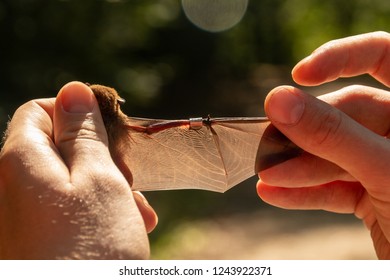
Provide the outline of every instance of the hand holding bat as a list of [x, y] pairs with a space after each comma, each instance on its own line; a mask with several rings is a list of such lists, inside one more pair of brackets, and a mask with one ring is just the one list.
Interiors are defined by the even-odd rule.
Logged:
[[[375, 88], [355, 85], [321, 96], [317, 99], [296, 88], [288, 87], [278, 87], [270, 93], [265, 102], [266, 112], [276, 127], [306, 151], [310, 152], [274, 167], [260, 172], [261, 178], [258, 184], [258, 193], [266, 202], [283, 208], [294, 209], [321, 209], [341, 213], [352, 213], [362, 220], [370, 230], [378, 258], [390, 259], [390, 190], [389, 186], [390, 154], [389, 130], [390, 124], [390, 91]], [[360, 75], [366, 72], [389, 87], [390, 57], [388, 50], [390, 46], [390, 34], [382, 32], [375, 32], [332, 41], [322, 46], [297, 65], [293, 71], [293, 78], [300, 84], [313, 86], [331, 81], [341, 77]]]
[[85, 84], [74, 82], [68, 84], [62, 89], [57, 98], [33, 100], [20, 107], [15, 113], [9, 125], [8, 132], [0, 156], [0, 259], [100, 259], [147, 258], [149, 251], [146, 230], [151, 231], [157, 222], [155, 214], [139, 194], [131, 192], [129, 185], [112, 160], [109, 152], [106, 133], [96, 101], [91, 90]]

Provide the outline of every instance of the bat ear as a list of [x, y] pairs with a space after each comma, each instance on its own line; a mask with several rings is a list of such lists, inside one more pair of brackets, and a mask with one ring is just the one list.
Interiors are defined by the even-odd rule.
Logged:
[[123, 98], [119, 97], [118, 99], [117, 97], [117, 101], [119, 105], [121, 105], [125, 104], [126, 100]]

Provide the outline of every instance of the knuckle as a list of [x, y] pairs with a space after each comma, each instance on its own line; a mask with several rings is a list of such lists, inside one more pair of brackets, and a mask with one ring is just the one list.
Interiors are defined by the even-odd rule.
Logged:
[[342, 133], [340, 132], [343, 118], [341, 111], [332, 109], [329, 109], [322, 113], [322, 114], [315, 122], [315, 124], [312, 130], [312, 145], [325, 148], [329, 148], [333, 147], [337, 145], [341, 142], [342, 138]]
[[338, 105], [340, 106], [352, 104], [358, 105], [361, 101], [365, 103], [371, 99], [372, 99], [372, 92], [371, 87], [360, 85], [350, 85], [345, 87], [344, 87], [340, 90], [337, 92], [339, 96], [337, 103], [332, 105]]
[[363, 95], [364, 93], [369, 87], [367, 86], [355, 84], [353, 85], [349, 85], [344, 87], [339, 91], [341, 92], [345, 95], [350, 96]]
[[322, 95], [318, 96], [318, 100], [319, 99], [335, 107], [341, 106], [346, 103], [355, 102], [360, 98], [364, 98], [367, 94], [369, 87], [360, 85], [348, 85], [338, 90]]
[[58, 130], [55, 136], [56, 145], [57, 144], [61, 145], [63, 143], [78, 141], [83, 141], [88, 140], [86, 141], [101, 142], [106, 140], [106, 136], [105, 132], [101, 127], [96, 125], [92, 119], [88, 117], [84, 119], [78, 119], [66, 122]]
[[380, 38], [384, 38], [388, 40], [390, 40], [390, 33], [383, 31], [376, 31], [372, 33], [375, 36]]

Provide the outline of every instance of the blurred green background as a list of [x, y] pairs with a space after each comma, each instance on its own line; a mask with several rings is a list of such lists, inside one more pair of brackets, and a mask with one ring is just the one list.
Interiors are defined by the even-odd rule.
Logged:
[[[377, 30], [390, 30], [390, 0], [253, 0], [249, 2], [245, 15], [237, 25], [226, 31], [215, 33], [199, 29], [186, 18], [179, 0], [114, 0], [50, 1], [28, 0], [1, 0], [0, 5], [0, 96], [0, 122], [2, 131], [17, 107], [31, 99], [45, 97], [54, 97], [64, 84], [73, 80], [104, 84], [115, 87], [127, 101], [123, 109], [128, 115], [154, 118], [184, 118], [196, 116], [264, 116], [262, 106], [265, 96], [270, 89], [281, 84], [294, 84], [290, 77], [290, 72], [295, 63], [329, 40]], [[220, 221], [241, 221], [235, 226], [249, 232], [242, 223], [252, 224], [243, 218], [259, 213], [254, 219], [261, 228], [272, 213], [278, 215], [281, 224], [285, 224], [284, 215], [293, 215], [295, 221], [310, 217], [321, 217], [310, 220], [319, 222], [325, 214], [316, 212], [311, 214], [278, 210], [266, 205], [258, 199], [255, 190], [256, 177], [224, 194], [190, 190], [146, 193], [147, 198], [159, 214], [160, 220], [158, 228], [150, 235], [152, 246], [152, 258], [223, 258], [219, 255], [210, 255], [213, 245], [204, 241], [211, 227], [218, 225], [222, 233], [232, 229]], [[180, 255], [181, 247], [178, 241], [184, 234], [190, 239], [186, 242], [199, 247], [202, 239], [205, 252]], [[322, 223], [338, 224], [354, 223], [354, 219], [327, 214]], [[352, 82], [373, 83], [366, 76]], [[239, 241], [227, 238], [226, 247]], [[259, 233], [259, 241], [271, 233]], [[287, 232], [286, 227], [280, 227], [278, 231]], [[248, 250], [248, 245], [242, 245], [241, 250]], [[343, 86], [346, 80], [333, 87]], [[298, 223], [302, 229], [306, 223]], [[225, 255], [231, 258], [241, 255]], [[312, 89], [313, 94], [322, 93]], [[240, 237], [246, 239], [245, 234]]]

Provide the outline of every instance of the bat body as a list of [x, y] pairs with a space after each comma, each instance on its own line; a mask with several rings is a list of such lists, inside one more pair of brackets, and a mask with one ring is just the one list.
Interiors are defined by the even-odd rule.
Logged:
[[110, 152], [115, 162], [135, 190], [201, 189], [220, 192], [224, 192], [241, 182], [254, 175], [259, 171], [298, 155], [302, 151], [297, 147], [272, 126], [267, 118], [195, 118], [184, 120], [165, 120], [128, 117], [120, 109], [120, 98], [114, 89], [98, 85], [90, 86], [98, 101], [109, 139]]

